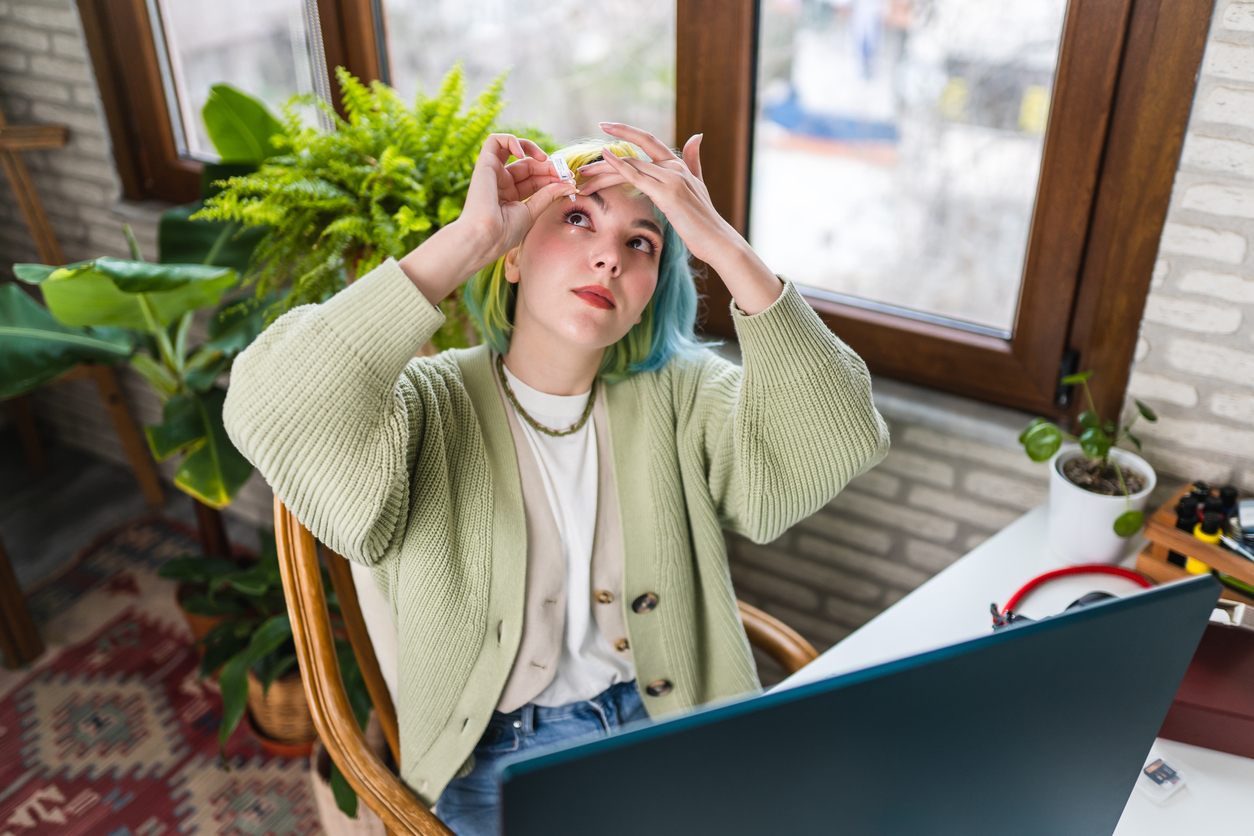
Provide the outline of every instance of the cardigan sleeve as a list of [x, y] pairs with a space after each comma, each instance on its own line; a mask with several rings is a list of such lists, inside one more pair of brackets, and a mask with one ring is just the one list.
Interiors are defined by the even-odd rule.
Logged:
[[780, 297], [766, 309], [750, 317], [732, 305], [732, 314], [743, 357], [743, 368], [710, 353], [700, 367], [694, 393], [685, 399], [692, 411], [681, 425], [700, 440], [710, 492], [723, 526], [759, 543], [775, 540], [791, 525], [821, 508], [854, 477], [883, 460], [889, 445], [888, 428], [872, 402], [870, 376], [862, 359], [830, 331], [787, 279]]
[[324, 304], [297, 307], [277, 319], [234, 362], [223, 415], [229, 438], [268, 481], [275, 493], [320, 540], [350, 559], [366, 564], [376, 563], [405, 529], [410, 478], [421, 431], [432, 399], [420, 397], [424, 375], [438, 375], [432, 361], [411, 361], [445, 318], [416, 288], [393, 259], [388, 260]]

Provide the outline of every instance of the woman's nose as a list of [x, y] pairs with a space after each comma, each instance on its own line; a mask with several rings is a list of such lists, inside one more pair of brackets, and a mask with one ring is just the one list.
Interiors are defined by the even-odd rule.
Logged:
[[605, 244], [598, 248], [593, 254], [593, 260], [595, 268], [599, 270], [608, 269], [612, 277], [616, 277], [621, 270], [621, 258], [616, 246], [612, 244]]

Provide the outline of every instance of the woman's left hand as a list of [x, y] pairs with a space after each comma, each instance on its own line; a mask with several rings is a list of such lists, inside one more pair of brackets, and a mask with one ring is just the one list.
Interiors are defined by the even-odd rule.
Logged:
[[607, 133], [634, 143], [653, 159], [649, 161], [606, 154], [603, 160], [580, 167], [579, 174], [589, 178], [579, 188], [580, 194], [588, 194], [607, 187], [627, 183], [643, 192], [663, 213], [696, 258], [711, 264], [716, 262], [720, 253], [725, 253], [729, 243], [744, 247], [744, 239], [714, 208], [707, 189], [701, 177], [699, 150], [702, 134], [694, 135], [685, 143], [682, 160], [649, 132], [626, 124], [603, 122], [600, 127]]
[[694, 135], [685, 144], [682, 160], [647, 131], [619, 123], [603, 122], [600, 127], [607, 133], [635, 143], [653, 159], [648, 161], [608, 154], [600, 161], [581, 167], [580, 174], [591, 177], [578, 188], [584, 195], [609, 186], [627, 183], [640, 190], [660, 209], [694, 256], [713, 268], [730, 292], [738, 308], [745, 314], [753, 315], [769, 307], [780, 295], [784, 286], [733, 227], [717, 213], [701, 176], [699, 153], [701, 135]]

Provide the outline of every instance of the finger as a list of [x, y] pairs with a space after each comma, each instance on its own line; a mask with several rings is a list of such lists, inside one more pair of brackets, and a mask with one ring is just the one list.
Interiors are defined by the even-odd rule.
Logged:
[[[551, 173], [527, 177], [518, 181], [514, 185], [519, 200], [524, 200], [546, 187], [557, 184], [564, 184], [561, 180]], [[565, 183], [567, 190], [571, 190], [570, 183]]]
[[590, 177], [613, 170], [608, 163], [601, 160], [599, 160], [579, 167], [575, 173], [581, 176], [586, 176]]
[[624, 181], [637, 189], [656, 204], [659, 198], [661, 185], [656, 179], [647, 176], [641, 171], [631, 165], [627, 160], [612, 155], [614, 161], [610, 163], [615, 167], [615, 173], [621, 177]]
[[549, 157], [540, 146], [530, 139], [520, 138], [521, 147], [526, 151], [528, 157], [541, 161], [546, 161]]
[[[589, 177], [605, 173], [613, 170], [608, 162], [599, 160], [580, 167], [575, 171], [580, 177]], [[646, 161], [641, 161], [664, 169], [671, 168], [679, 169], [684, 166], [683, 162], [677, 158], [660, 162], [654, 161], [650, 163]], [[609, 152], [606, 156], [617, 156]], [[628, 156], [621, 159], [634, 159]]]
[[515, 136], [510, 135], [508, 146], [512, 155], [520, 160], [528, 158], [526, 152], [523, 148], [521, 141]]
[[610, 171], [603, 174], [599, 174], [584, 181], [579, 187], [579, 193], [585, 195], [594, 193], [602, 189], [617, 185], [621, 185], [627, 182], [621, 175], [616, 172]]
[[551, 176], [556, 180], [556, 172], [551, 162], [541, 161], [530, 157], [516, 160], [504, 167], [516, 183], [520, 182], [528, 177], [544, 177]]
[[522, 146], [517, 137], [511, 134], [503, 133], [489, 134], [482, 147], [479, 158], [480, 163], [494, 159], [503, 165], [510, 156], [515, 156], [521, 159], [526, 156]]
[[563, 198], [568, 194], [573, 195], [575, 191], [566, 183], [559, 182], [544, 187], [534, 193], [524, 204], [528, 209], [531, 215], [531, 222], [534, 223], [547, 208], [555, 201]]
[[672, 150], [662, 143], [651, 133], [639, 128], [621, 123], [611, 122], [603, 122], [599, 125], [606, 133], [626, 139], [633, 142], [646, 152], [655, 161], [660, 161], [677, 158]]
[[703, 134], [696, 134], [691, 137], [684, 146], [683, 155], [683, 161], [694, 176], [701, 180], [701, 168], [699, 156], [699, 150], [703, 138]]
[[[624, 168], [634, 171], [640, 176], [656, 182], [661, 182], [659, 167], [653, 163], [629, 157], [620, 157], [611, 153], [607, 156], [607, 160], [614, 160], [611, 164], [615, 166], [616, 170], [622, 173]], [[635, 181], [629, 180], [635, 186]]]
[[503, 160], [500, 155], [509, 153], [501, 149], [497, 140], [490, 136], [484, 143], [472, 174], [468, 188], [468, 201], [476, 196], [487, 204], [496, 205], [496, 200], [499, 190], [506, 187], [512, 180], [503, 166]]

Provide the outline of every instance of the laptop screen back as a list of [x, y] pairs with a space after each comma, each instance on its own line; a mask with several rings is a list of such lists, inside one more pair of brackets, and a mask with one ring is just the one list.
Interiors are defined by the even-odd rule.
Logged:
[[512, 759], [501, 766], [504, 836], [636, 836], [867, 834], [1072, 835], [1112, 833], [1218, 597], [1219, 583], [1207, 576], [1151, 590], [862, 671], [697, 712], [580, 745], [565, 745]]

